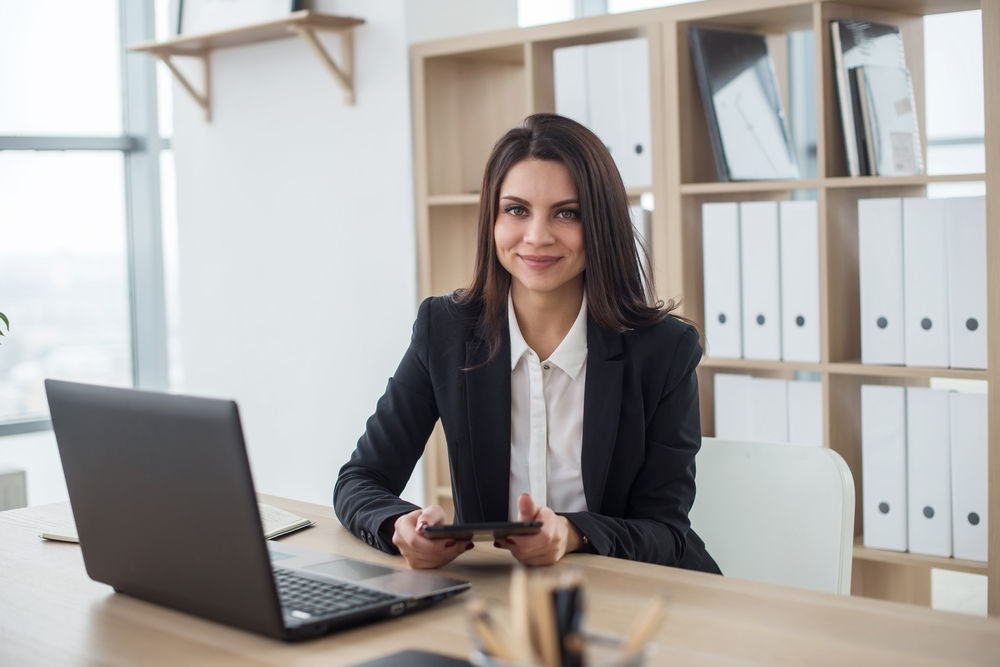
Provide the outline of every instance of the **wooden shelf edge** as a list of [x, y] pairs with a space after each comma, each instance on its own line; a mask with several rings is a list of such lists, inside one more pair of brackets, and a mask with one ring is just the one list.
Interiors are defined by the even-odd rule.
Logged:
[[480, 193], [460, 193], [458, 194], [432, 195], [427, 196], [426, 201], [428, 206], [444, 206], [467, 205], [478, 205], [480, 201]]
[[822, 181], [818, 179], [802, 179], [800, 180], [750, 181], [726, 182], [686, 183], [680, 185], [681, 195], [727, 194], [731, 193], [736, 194], [742, 193], [814, 189], [820, 187]]
[[878, 377], [929, 378], [933, 377], [982, 380], [988, 380], [988, 372], [984, 370], [872, 365], [863, 364], [858, 361], [849, 362], [817, 363], [786, 361], [770, 361], [734, 358], [703, 357], [700, 363], [702, 367], [751, 371], [755, 370], [766, 371], [792, 371], [825, 372], [837, 375], [848, 375]]
[[836, 177], [795, 180], [686, 183], [680, 185], [681, 195], [731, 194], [825, 188], [838, 189], [913, 186], [926, 185], [934, 183], [971, 182], [985, 181], [985, 173], [967, 174], [923, 175], [899, 177], [866, 176], [862, 177]]
[[452, 490], [450, 486], [436, 486], [435, 489], [435, 497], [439, 498], [443, 497], [448, 498], [452, 498]]
[[786, 361], [770, 361], [735, 358], [703, 357], [699, 366], [714, 368], [746, 370], [777, 371], [795, 371], [822, 372], [826, 369], [824, 364], [817, 363]]
[[856, 536], [853, 551], [853, 558], [859, 560], [872, 561], [909, 566], [931, 567], [941, 569], [986, 575], [988, 571], [988, 563], [983, 562], [923, 555], [867, 548], [863, 546], [863, 540], [862, 536]]
[[986, 380], [989, 373], [985, 370], [899, 366], [869, 365], [863, 364], [859, 360], [851, 362], [838, 362], [829, 364], [827, 369], [831, 374], [888, 377], [928, 378], [933, 377]]
[[161, 41], [147, 41], [128, 46], [127, 50], [133, 52], [147, 52], [159, 55], [192, 55], [213, 49], [252, 43], [294, 35], [293, 27], [306, 27], [319, 30], [348, 30], [364, 23], [363, 19], [318, 13], [308, 10], [300, 10], [280, 19], [213, 32], [179, 36]]
[[851, 177], [836, 177], [823, 179], [824, 185], [829, 188], [887, 187], [901, 186], [924, 185], [935, 183], [985, 181], [985, 173], [976, 173], [974, 174], [922, 175], [914, 176], [889, 177], [881, 176]]

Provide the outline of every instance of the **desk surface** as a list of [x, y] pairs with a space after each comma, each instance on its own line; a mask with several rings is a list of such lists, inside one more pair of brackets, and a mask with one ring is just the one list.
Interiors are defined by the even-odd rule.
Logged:
[[[42, 541], [37, 535], [48, 527], [65, 526], [71, 516], [67, 503], [0, 512], [0, 665], [167, 665], [190, 664], [325, 666], [350, 665], [407, 648], [418, 648], [465, 657], [471, 649], [463, 614], [464, 595], [415, 614], [302, 643], [286, 644], [120, 595], [87, 577], [78, 545]], [[658, 636], [650, 665], [935, 665], [1000, 664], [1000, 620], [972, 617], [901, 604], [817, 593], [596, 556], [570, 555], [565, 561], [585, 568], [589, 628], [625, 634], [639, 606], [656, 590], [670, 597], [670, 617]], [[353, 537], [338, 523], [332, 508], [264, 496], [260, 499], [317, 521], [317, 526], [283, 538], [291, 543], [400, 567], [403, 560], [381, 554]], [[448, 574], [473, 581], [473, 592], [489, 600], [504, 601], [512, 558], [483, 542], [445, 569]]]

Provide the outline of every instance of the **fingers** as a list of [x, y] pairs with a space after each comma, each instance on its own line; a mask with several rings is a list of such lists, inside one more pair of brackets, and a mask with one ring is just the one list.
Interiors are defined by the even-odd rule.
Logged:
[[446, 519], [443, 509], [437, 506], [431, 506], [423, 510], [415, 510], [398, 518], [394, 524], [393, 544], [397, 547], [409, 566], [415, 569], [427, 569], [440, 567], [450, 562], [459, 555], [472, 547], [472, 541], [432, 540], [422, 536], [423, 526], [443, 524]]
[[[508, 549], [517, 560], [526, 565], [546, 565], [556, 563], [566, 553], [567, 531], [562, 518], [547, 507], [537, 508], [531, 520], [542, 521], [542, 526], [540, 532], [534, 535], [515, 536], [499, 542], [495, 542], [494, 546]], [[522, 509], [521, 505], [523, 501], [534, 503], [525, 493], [518, 500], [520, 514]]]
[[530, 495], [526, 493], [522, 493], [518, 498], [517, 502], [518, 508], [518, 522], [534, 521], [537, 520], [538, 509]]

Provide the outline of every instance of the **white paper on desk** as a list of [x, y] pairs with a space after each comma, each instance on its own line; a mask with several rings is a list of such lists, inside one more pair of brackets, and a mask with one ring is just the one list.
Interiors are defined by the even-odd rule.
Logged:
[[782, 359], [786, 361], [820, 362], [819, 251], [818, 210], [816, 201], [781, 201], [779, 206], [780, 228], [781, 332]]
[[904, 290], [902, 201], [898, 198], [858, 200], [858, 240], [860, 296], [861, 342], [862, 364], [901, 365], [905, 362]]
[[774, 201], [757, 202], [744, 202], [740, 204], [740, 232], [741, 254], [740, 261], [742, 285], [743, 352], [746, 359], [779, 361], [781, 357], [781, 320], [778, 204]]
[[738, 203], [704, 203], [702, 209], [704, 322], [707, 347], [706, 352], [709, 356], [725, 358], [741, 358], [743, 354], [741, 300], [739, 216]]
[[945, 199], [947, 247], [950, 366], [954, 368], [987, 369], [988, 320], [987, 315], [987, 270], [985, 197], [976, 197]]
[[955, 558], [987, 562], [988, 555], [988, 395], [950, 392], [950, 437], [953, 515], [953, 549]]
[[907, 528], [908, 519], [907, 500], [906, 401], [905, 387], [875, 385], [861, 385], [862, 501], [864, 547], [904, 552], [908, 549]]
[[945, 223], [945, 207], [943, 199], [907, 198], [903, 201], [904, 290], [905, 344], [906, 366], [949, 367], [949, 357], [947, 239]]
[[906, 387], [907, 434], [908, 550], [913, 553], [945, 557], [952, 556], [951, 458], [950, 453], [950, 409], [949, 392], [921, 387]]

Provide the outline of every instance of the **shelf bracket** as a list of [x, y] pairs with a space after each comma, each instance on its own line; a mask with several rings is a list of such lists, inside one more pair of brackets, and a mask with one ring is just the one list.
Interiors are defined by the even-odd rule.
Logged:
[[339, 33], [341, 38], [341, 54], [342, 66], [338, 66], [315, 35], [314, 28], [300, 25], [292, 25], [289, 29], [298, 34], [310, 47], [328, 69], [343, 89], [344, 99], [345, 104], [353, 106], [355, 102], [354, 85], [353, 28], [332, 30], [330, 31]]
[[202, 64], [203, 93], [199, 93], [171, 61], [171, 53], [160, 53], [153, 51], [152, 53], [164, 63], [183, 87], [203, 110], [203, 115], [206, 122], [211, 122], [210, 72], [209, 53], [194, 54], [185, 57], [198, 58]]

